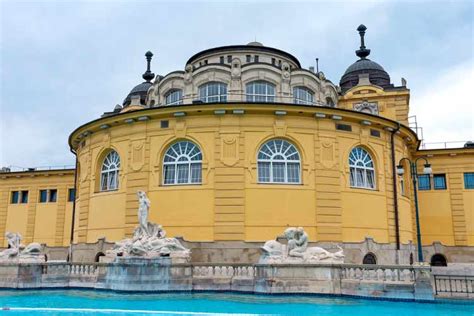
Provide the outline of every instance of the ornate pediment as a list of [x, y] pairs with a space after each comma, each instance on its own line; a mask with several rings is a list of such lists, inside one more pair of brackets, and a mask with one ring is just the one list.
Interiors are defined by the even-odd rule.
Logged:
[[363, 102], [354, 104], [353, 107], [354, 110], [357, 111], [372, 114], [378, 115], [379, 113], [378, 105], [376, 102], [372, 102], [364, 101]]

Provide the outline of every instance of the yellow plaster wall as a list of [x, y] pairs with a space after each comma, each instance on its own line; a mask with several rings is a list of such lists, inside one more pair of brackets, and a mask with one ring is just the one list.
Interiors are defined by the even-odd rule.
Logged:
[[[19, 232], [22, 236], [26, 236], [27, 225], [28, 211], [28, 205], [24, 204], [12, 204], [8, 206], [6, 222], [5, 232]], [[6, 239], [3, 243], [3, 246], [7, 246]], [[5, 234], [3, 232], [2, 236]]]
[[[19, 232], [23, 238], [22, 243], [27, 244], [33, 242], [45, 243], [51, 246], [67, 246], [70, 242], [70, 236], [72, 213], [72, 202], [67, 202], [69, 188], [73, 188], [74, 176], [74, 170], [70, 169], [66, 170], [33, 171], [25, 172], [0, 173], [0, 243], [6, 247], [6, 241], [4, 238], [5, 232]], [[57, 201], [53, 202], [39, 203], [39, 190], [44, 189], [57, 189]], [[28, 203], [22, 204], [10, 204], [11, 191], [28, 191]]]
[[[309, 234], [311, 240], [320, 240], [357, 242], [369, 235], [379, 242], [393, 242], [393, 205], [387, 199], [391, 182], [386, 180], [391, 164], [388, 154], [389, 134], [378, 121], [374, 127], [360, 125], [360, 112], [338, 123], [351, 124], [352, 132], [337, 131], [333, 119], [314, 119], [314, 109], [291, 113], [283, 117], [276, 116], [263, 107], [249, 108], [245, 115], [214, 115], [213, 110], [206, 113], [206, 106], [193, 106], [191, 114], [178, 119], [156, 110], [162, 116], [131, 124], [119, 124], [107, 130], [96, 130], [78, 150], [82, 174], [84, 165], [93, 166], [81, 177], [92, 193], [82, 194], [79, 199], [83, 215], [79, 229], [87, 232], [87, 241], [92, 242], [103, 235], [109, 240], [116, 240], [130, 235], [134, 226], [127, 218], [136, 219], [136, 189], [147, 191], [152, 204], [150, 220], [162, 224], [170, 236], [181, 236], [192, 241], [233, 240], [264, 241], [282, 234], [287, 226], [303, 226]], [[257, 182], [257, 151], [266, 140], [282, 138], [294, 144], [301, 153], [302, 183], [297, 185], [261, 184]], [[181, 139], [193, 141], [201, 148], [203, 154], [202, 185], [162, 186], [162, 157], [168, 146]], [[354, 146], [364, 146], [376, 160], [377, 187], [374, 191], [349, 188], [348, 154]], [[98, 171], [104, 151], [115, 149], [121, 157], [120, 188], [115, 192], [98, 192]], [[401, 214], [405, 235], [411, 234], [411, 212]], [[396, 150], [400, 155], [407, 151], [405, 143], [398, 140]], [[370, 137], [370, 128], [375, 128], [381, 132], [381, 137]], [[169, 120], [169, 128], [160, 128], [160, 120]], [[232, 105], [225, 105], [228, 113], [232, 110]], [[127, 213], [121, 212], [126, 206]], [[131, 112], [126, 115], [138, 115]]]

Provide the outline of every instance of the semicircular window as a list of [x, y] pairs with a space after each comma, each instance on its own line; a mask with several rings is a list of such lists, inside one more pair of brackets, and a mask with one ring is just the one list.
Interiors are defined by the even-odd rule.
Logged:
[[119, 185], [119, 177], [120, 161], [120, 157], [116, 151], [112, 150], [106, 156], [103, 161], [101, 169], [100, 186], [100, 191], [104, 191], [117, 190]]
[[206, 103], [219, 102], [227, 102], [227, 85], [223, 83], [217, 82], [210, 82], [205, 84], [204, 84], [199, 87], [199, 98], [202, 102]]
[[178, 105], [183, 103], [183, 91], [180, 89], [174, 89], [176, 90], [172, 90], [166, 94], [165, 99], [165, 104], [168, 105]]
[[313, 105], [314, 103], [314, 93], [310, 90], [304, 87], [294, 87], [293, 90], [294, 103], [297, 104], [309, 105]]
[[246, 100], [249, 102], [275, 102], [275, 85], [269, 82], [265, 81], [254, 81], [246, 84]]
[[163, 184], [167, 185], [180, 184], [199, 184], [202, 180], [202, 154], [198, 146], [189, 141], [180, 141], [169, 147], [164, 156], [163, 165]]
[[375, 172], [374, 163], [372, 158], [368, 152], [364, 149], [360, 147], [356, 147], [351, 150], [349, 157], [350, 177], [350, 186], [356, 188], [375, 189]]
[[300, 170], [301, 166], [300, 155], [298, 151], [294, 145], [285, 140], [279, 139], [274, 139], [263, 144], [259, 151], [257, 159], [258, 163], [258, 181], [261, 183], [281, 183], [298, 184], [301, 182], [300, 177]]

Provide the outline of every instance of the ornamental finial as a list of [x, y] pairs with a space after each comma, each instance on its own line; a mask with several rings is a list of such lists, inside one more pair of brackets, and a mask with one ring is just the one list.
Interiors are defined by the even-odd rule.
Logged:
[[361, 24], [357, 29], [358, 33], [359, 32], [361, 44], [360, 47], [360, 49], [356, 51], [356, 55], [362, 59], [365, 59], [370, 53], [370, 49], [366, 49], [364, 40], [365, 32], [367, 29], [367, 27], [365, 25]]
[[151, 51], [147, 51], [145, 55], [146, 56], [147, 64], [147, 68], [146, 72], [142, 75], [143, 79], [144, 79], [148, 82], [150, 82], [155, 76], [155, 74], [151, 72], [150, 68], [151, 64], [151, 61], [153, 54]]

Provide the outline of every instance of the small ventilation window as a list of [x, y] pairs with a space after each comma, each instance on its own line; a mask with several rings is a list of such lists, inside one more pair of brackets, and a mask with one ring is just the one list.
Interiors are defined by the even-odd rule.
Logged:
[[232, 55], [228, 55], [227, 58], [227, 63], [231, 63], [232, 61]]
[[374, 137], [380, 137], [381, 135], [380, 131], [379, 130], [371, 129], [370, 131], [370, 135]]
[[223, 64], [224, 64], [224, 60], [225, 62], [224, 57], [225, 56], [221, 56], [220, 59], [220, 63]]
[[168, 128], [169, 126], [169, 121], [167, 120], [161, 120], [160, 123], [160, 127], [163, 128]]
[[275, 65], [276, 61], [276, 59], [274, 58], [271, 59], [272, 65]]
[[257, 62], [255, 63], [259, 62], [259, 56], [257, 55], [255, 55], [254, 60], [254, 62]]
[[249, 63], [251, 62], [251, 55], [246, 55], [246, 62]]
[[350, 131], [348, 132], [352, 131], [352, 129], [351, 125], [343, 124], [336, 124], [336, 129], [339, 130], [346, 131]]

